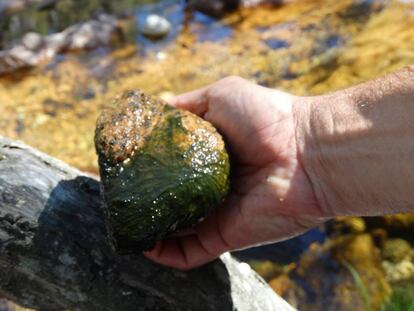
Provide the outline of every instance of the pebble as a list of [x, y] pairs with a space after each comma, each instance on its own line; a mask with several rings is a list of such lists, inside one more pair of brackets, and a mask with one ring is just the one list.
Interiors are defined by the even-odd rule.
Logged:
[[156, 59], [160, 61], [162, 61], [166, 59], [167, 59], [168, 55], [167, 53], [163, 52], [160, 52], [156, 53]]
[[238, 266], [239, 270], [242, 275], [247, 276], [251, 273], [251, 268], [249, 264], [242, 262], [243, 263], [239, 263]]
[[409, 260], [405, 260], [398, 263], [394, 263], [389, 261], [385, 261], [382, 263], [387, 279], [391, 282], [399, 282], [411, 280], [414, 280], [414, 264]]
[[23, 36], [21, 44], [28, 49], [32, 50], [36, 50], [41, 47], [44, 42], [43, 38], [40, 34], [32, 32], [30, 32]]
[[206, 15], [213, 17], [219, 18], [224, 16], [225, 14], [235, 10], [238, 8], [242, 1], [240, 0], [206, 0], [202, 1], [196, 0], [187, 0], [187, 7], [191, 9], [196, 10]]
[[154, 39], [159, 39], [164, 37], [170, 33], [171, 29], [171, 23], [165, 18], [159, 15], [153, 14], [147, 16], [144, 24], [141, 31], [143, 35], [149, 38]]

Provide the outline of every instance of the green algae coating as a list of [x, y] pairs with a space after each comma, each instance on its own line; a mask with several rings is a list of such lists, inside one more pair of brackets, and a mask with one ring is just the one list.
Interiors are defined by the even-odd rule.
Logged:
[[95, 142], [98, 158], [110, 228], [120, 251], [129, 252], [150, 249], [155, 241], [178, 229], [190, 227], [198, 223], [224, 200], [229, 188], [229, 159], [223, 140], [211, 124], [193, 114], [169, 106], [160, 99], [147, 96], [139, 91], [128, 91], [109, 108], [103, 111], [98, 119], [95, 137]]

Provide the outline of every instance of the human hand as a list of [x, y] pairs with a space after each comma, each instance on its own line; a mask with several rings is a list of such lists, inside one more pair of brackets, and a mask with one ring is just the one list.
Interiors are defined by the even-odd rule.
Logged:
[[158, 242], [153, 250], [145, 253], [147, 257], [158, 263], [183, 270], [194, 268], [213, 260], [224, 252], [282, 240], [295, 236], [320, 223], [327, 219], [318, 204], [313, 192], [311, 184], [298, 159], [297, 144], [295, 134], [296, 123], [294, 105], [300, 105], [300, 98], [286, 93], [262, 87], [237, 77], [229, 77], [201, 89], [175, 97], [171, 100], [171, 104], [190, 111], [211, 122], [226, 139], [232, 155], [232, 190], [224, 204], [186, 235], [170, 237]]

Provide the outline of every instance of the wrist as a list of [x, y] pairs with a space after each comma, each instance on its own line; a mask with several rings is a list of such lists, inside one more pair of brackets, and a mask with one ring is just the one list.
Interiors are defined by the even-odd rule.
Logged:
[[298, 158], [307, 174], [321, 209], [327, 215], [334, 216], [351, 215], [370, 216], [412, 211], [414, 204], [414, 193], [411, 188], [414, 183], [414, 172], [411, 168], [414, 151], [414, 74], [408, 70], [328, 95], [301, 98], [294, 104], [294, 112], [296, 120], [296, 139], [298, 146]]
[[323, 141], [333, 132], [331, 127], [333, 118], [331, 108], [325, 104], [333, 100], [332, 95], [322, 95], [324, 96], [300, 97], [296, 98], [293, 104], [293, 114], [295, 125], [295, 132], [297, 148], [297, 158], [307, 177], [322, 214], [327, 217], [335, 217], [339, 214], [336, 209], [337, 205], [337, 199], [332, 197], [333, 190], [330, 183], [325, 180], [326, 174], [326, 168], [320, 160], [324, 157], [325, 147]]
[[375, 195], [375, 176], [366, 162], [370, 161], [369, 148], [369, 141], [374, 135], [370, 134], [371, 123], [360, 113], [359, 105], [366, 105], [367, 101], [353, 91], [345, 90], [326, 95], [310, 97], [303, 97], [294, 107], [296, 118], [296, 134], [298, 146], [298, 157], [308, 177], [321, 209], [326, 216], [331, 217], [350, 215], [374, 215], [376, 207], [370, 196]]

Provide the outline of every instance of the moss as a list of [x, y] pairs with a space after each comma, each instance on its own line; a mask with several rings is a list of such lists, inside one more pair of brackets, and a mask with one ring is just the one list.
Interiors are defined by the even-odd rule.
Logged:
[[384, 245], [382, 250], [382, 254], [383, 258], [390, 261], [394, 263], [397, 263], [403, 260], [408, 256], [410, 255], [411, 251], [411, 245], [406, 241], [402, 239], [398, 238], [396, 239], [390, 239], [386, 241]]
[[155, 241], [178, 229], [188, 227], [197, 223], [221, 203], [228, 190], [229, 184], [229, 159], [225, 149], [223, 140], [210, 124], [189, 112], [179, 110], [165, 104], [162, 100], [147, 96], [139, 92], [127, 92], [113, 107], [103, 113], [97, 124], [96, 141], [105, 198], [109, 211], [109, 220], [120, 250], [126, 251], [133, 250], [137, 251], [150, 248]]
[[387, 303], [383, 305], [380, 311], [414, 311], [414, 289], [412, 285], [407, 287], [401, 286], [397, 286], [393, 288], [393, 291], [391, 296]]

